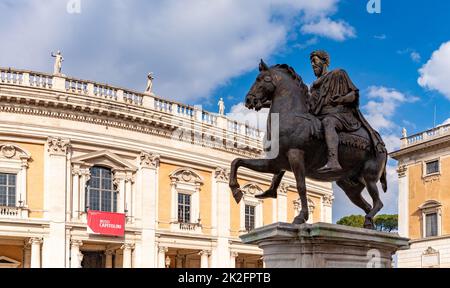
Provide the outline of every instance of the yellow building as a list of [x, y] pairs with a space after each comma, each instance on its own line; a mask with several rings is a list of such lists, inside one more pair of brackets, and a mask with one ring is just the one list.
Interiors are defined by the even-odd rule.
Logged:
[[[244, 201], [236, 205], [228, 187], [228, 166], [237, 157], [259, 157], [262, 152], [262, 133], [241, 123], [179, 103], [164, 100], [151, 93], [140, 93], [108, 85], [68, 77], [23, 70], [0, 69], [0, 267], [215, 267], [263, 267], [262, 251], [255, 246], [241, 244], [239, 235], [257, 227], [280, 221], [292, 221], [300, 206], [293, 176], [287, 175], [279, 191], [277, 200], [257, 200], [254, 196], [269, 187], [271, 176], [242, 169], [238, 177], [245, 193]], [[307, 181], [311, 222], [331, 222], [332, 189], [330, 184]], [[111, 212], [124, 216], [125, 222], [123, 236], [94, 233], [89, 211]], [[100, 222], [99, 226], [114, 229], [122, 226]]]
[[398, 161], [399, 189], [399, 231], [400, 235], [411, 239], [410, 249], [398, 252], [398, 266], [403, 268], [410, 267], [450, 267], [450, 221], [448, 221], [450, 214], [450, 125], [446, 125], [408, 137], [404, 135], [400, 151], [392, 152], [391, 156]]

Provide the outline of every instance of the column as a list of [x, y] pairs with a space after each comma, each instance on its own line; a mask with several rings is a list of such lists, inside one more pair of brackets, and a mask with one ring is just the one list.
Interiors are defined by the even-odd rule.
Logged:
[[399, 179], [399, 193], [398, 204], [399, 220], [398, 218], [399, 224], [398, 231], [400, 236], [407, 238], [409, 238], [409, 181], [408, 170], [406, 165], [400, 165], [397, 171]]
[[29, 243], [31, 244], [31, 268], [41, 268], [41, 250], [42, 238], [31, 238]]
[[219, 167], [213, 172], [212, 191], [212, 225], [214, 229], [213, 231], [213, 235], [217, 235], [217, 246], [212, 250], [211, 261], [211, 266], [214, 268], [228, 268], [230, 259], [229, 254], [230, 220], [231, 222], [230, 203], [230, 194], [231, 192], [228, 186], [229, 172], [224, 168]]
[[121, 248], [123, 251], [123, 268], [132, 268], [132, 251], [134, 247], [134, 244], [129, 243], [125, 243]]
[[138, 258], [140, 263], [138, 268], [148, 268], [165, 267], [163, 266], [159, 266], [155, 261], [157, 257], [157, 248], [155, 244], [156, 240], [157, 219], [158, 207], [157, 203], [158, 199], [158, 173], [160, 158], [160, 156], [147, 152], [142, 152], [139, 158], [139, 169], [137, 175], [137, 179], [136, 183], [137, 187], [137, 193], [139, 193], [141, 201], [136, 203], [136, 217], [141, 219], [142, 229], [141, 241], [138, 243], [140, 246]]
[[72, 205], [71, 209], [72, 213], [72, 219], [76, 220], [79, 219], [80, 211], [84, 211], [85, 210], [80, 208], [85, 204], [80, 204], [80, 185], [80, 180], [81, 172], [79, 167], [73, 167], [72, 174]]
[[323, 195], [322, 200], [322, 213], [321, 217], [323, 222], [326, 223], [332, 223], [332, 207], [334, 199], [334, 196], [332, 195]]
[[105, 268], [113, 268], [113, 259], [114, 251], [112, 250], [107, 250], [105, 253], [106, 259], [105, 264]]
[[199, 254], [201, 257], [201, 268], [209, 268], [209, 261], [210, 251], [206, 250], [202, 250], [204, 251], [199, 252], [198, 256]]
[[236, 258], [237, 258], [239, 254], [236, 252], [231, 252], [230, 255], [230, 268], [236, 268]]
[[[133, 211], [132, 192], [132, 185], [133, 181], [131, 173], [129, 175], [127, 172], [127, 176], [125, 180], [125, 190], [126, 188], [124, 195], [125, 193], [125, 209], [123, 210], [127, 210], [127, 216], [130, 217], [134, 216]], [[127, 220], [129, 219], [130, 221], [134, 218], [128, 218]]]
[[278, 191], [277, 202], [277, 221], [280, 222], [287, 222], [287, 195], [289, 187], [290, 186], [284, 183], [282, 183]]
[[44, 218], [49, 221], [49, 233], [44, 239], [42, 265], [45, 268], [66, 268], [66, 234], [65, 228], [66, 214], [67, 172], [67, 155], [70, 144], [70, 140], [52, 137], [49, 137], [47, 141], [44, 159]]
[[29, 242], [25, 242], [27, 243], [24, 243], [24, 268], [31, 268], [31, 246]]
[[166, 247], [160, 246], [158, 249], [158, 268], [165, 268], [165, 255], [168, 251], [168, 248]]
[[81, 253], [80, 248], [83, 244], [83, 242], [79, 240], [72, 240], [71, 245], [70, 254], [71, 252], [70, 268], [81, 268], [81, 263], [83, 258], [83, 254]]

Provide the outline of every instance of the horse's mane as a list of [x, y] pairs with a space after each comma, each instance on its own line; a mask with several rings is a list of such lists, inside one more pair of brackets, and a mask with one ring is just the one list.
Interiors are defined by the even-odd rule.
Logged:
[[278, 64], [272, 67], [275, 68], [281, 69], [288, 73], [288, 74], [292, 76], [293, 79], [299, 81], [302, 85], [303, 83], [303, 81], [300, 75], [297, 74], [293, 67], [290, 66], [286, 64]]

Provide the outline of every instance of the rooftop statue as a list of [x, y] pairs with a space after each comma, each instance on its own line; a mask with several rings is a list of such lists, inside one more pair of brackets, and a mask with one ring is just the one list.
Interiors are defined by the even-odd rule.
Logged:
[[223, 116], [225, 115], [225, 103], [223, 99], [224, 98], [220, 98], [219, 103], [218, 101], [219, 110], [219, 114]]
[[64, 60], [64, 59], [60, 51], [57, 51], [57, 52], [55, 55], [52, 51], [51, 56], [55, 58], [54, 69], [53, 75], [61, 75], [62, 67], [62, 63]]
[[150, 94], [152, 93], [153, 81], [155, 78], [154, 79], [154, 75], [152, 72], [147, 75], [147, 85], [145, 91], [145, 93]]
[[[278, 154], [274, 157], [263, 159], [236, 159], [231, 166], [229, 185], [237, 202], [241, 201], [243, 195], [237, 180], [237, 171], [240, 166], [263, 173], [275, 174], [269, 191], [255, 197], [260, 199], [276, 198], [279, 186], [286, 171], [294, 172], [302, 207], [300, 214], [294, 219], [294, 224], [304, 224], [308, 219], [309, 215], [305, 177], [328, 182], [335, 181], [344, 191], [353, 203], [366, 213], [364, 228], [375, 229], [373, 218], [384, 207], [379, 195], [377, 184], [380, 180], [383, 190], [387, 192], [386, 166], [387, 160], [387, 151], [380, 135], [372, 128], [359, 110], [359, 91], [344, 70], [340, 69], [329, 71], [330, 57], [325, 51], [316, 51], [311, 54], [310, 61], [317, 79], [309, 89], [294, 69], [286, 64], [270, 67], [261, 60], [260, 73], [246, 97], [246, 107], [258, 111], [264, 108], [270, 108], [268, 123], [268, 141], [278, 141]], [[373, 200], [373, 207], [361, 195], [365, 187]], [[278, 127], [279, 131], [271, 131], [272, 127]], [[275, 124], [273, 119], [278, 119], [279, 123]]]

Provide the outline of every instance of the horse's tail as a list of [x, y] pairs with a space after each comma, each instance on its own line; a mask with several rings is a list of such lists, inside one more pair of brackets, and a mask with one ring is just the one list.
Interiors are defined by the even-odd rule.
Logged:
[[383, 191], [386, 193], [388, 188], [387, 179], [386, 165], [383, 172], [383, 173], [381, 177], [380, 182], [381, 182]]
[[381, 182], [383, 191], [386, 193], [388, 189], [387, 176], [387, 164], [388, 158], [387, 151], [384, 149], [380, 149], [377, 153], [378, 162], [383, 166], [380, 167], [383, 167], [383, 171], [381, 176], [380, 181]]

